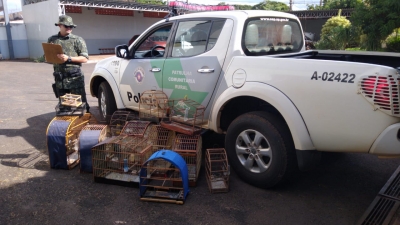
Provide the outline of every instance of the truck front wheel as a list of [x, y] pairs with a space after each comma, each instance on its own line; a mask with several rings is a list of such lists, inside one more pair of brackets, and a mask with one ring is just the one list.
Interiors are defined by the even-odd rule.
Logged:
[[255, 186], [263, 188], [268, 188], [279, 185], [287, 179], [292, 173], [296, 167], [296, 158], [293, 141], [287, 127], [281, 119], [267, 112], [252, 112], [240, 116], [233, 121], [228, 128], [225, 141], [225, 145], [229, 159], [231, 165], [241, 179]]
[[97, 95], [98, 101], [99, 109], [102, 120], [106, 121], [108, 123], [112, 115], [116, 110], [117, 109], [115, 101], [114, 95], [111, 88], [108, 83], [104, 81], [100, 85], [98, 91], [98, 97]]

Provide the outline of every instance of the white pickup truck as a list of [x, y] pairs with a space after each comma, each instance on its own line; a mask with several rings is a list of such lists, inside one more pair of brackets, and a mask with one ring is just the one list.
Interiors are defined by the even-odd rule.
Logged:
[[91, 77], [90, 84], [91, 95], [97, 97], [101, 113], [104, 118], [111, 116], [116, 109], [129, 109], [138, 111], [140, 94], [148, 90], [161, 90], [171, 99], [189, 98], [205, 106], [205, 116], [207, 123], [202, 127], [218, 133], [225, 133], [225, 145], [231, 166], [243, 180], [256, 186], [267, 188], [280, 184], [290, 176], [296, 168], [305, 169], [319, 160], [320, 152], [347, 152], [366, 153], [388, 157], [400, 156], [400, 125], [399, 90], [400, 76], [397, 68], [400, 64], [400, 54], [336, 51], [305, 51], [302, 27], [297, 17], [291, 14], [271, 11], [225, 11], [188, 14], [161, 20], [147, 29], [130, 45], [116, 46], [116, 56], [98, 62]]

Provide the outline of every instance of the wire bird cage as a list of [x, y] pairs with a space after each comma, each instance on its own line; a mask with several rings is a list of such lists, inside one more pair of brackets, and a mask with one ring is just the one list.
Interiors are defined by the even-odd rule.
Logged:
[[60, 169], [71, 169], [76, 166], [79, 162], [79, 157], [78, 153], [79, 147], [79, 134], [84, 126], [86, 126], [89, 122], [91, 117], [91, 113], [87, 113], [82, 116], [56, 116], [49, 124], [46, 133], [50, 164], [51, 168]]
[[122, 130], [121, 129], [120, 135], [125, 135], [138, 136], [142, 137], [144, 136], [147, 129], [151, 122], [147, 121], [131, 120], [133, 121], [127, 121], [125, 125]]
[[187, 165], [188, 170], [189, 186], [195, 186], [198, 178], [201, 166], [202, 152], [202, 139], [200, 135], [190, 136], [182, 134], [178, 134], [175, 139], [175, 141], [172, 150], [180, 155], [185, 161]]
[[223, 148], [216, 148], [214, 149], [206, 149], [205, 165], [207, 177], [207, 182], [211, 193], [224, 192], [229, 192], [229, 181], [230, 169], [225, 149]]
[[94, 178], [102, 178], [106, 179], [127, 182], [139, 182], [138, 174], [142, 164], [152, 155], [152, 146], [148, 142], [149, 139], [135, 136], [128, 136], [120, 135], [122, 136], [117, 136], [100, 143], [92, 148], [93, 174]]
[[170, 111], [169, 114], [169, 121], [162, 121], [161, 124], [165, 128], [173, 130], [177, 132], [189, 135], [195, 135], [200, 134], [201, 130], [201, 126], [204, 122], [204, 115], [205, 107], [198, 103], [192, 100], [188, 99], [181, 99], [177, 100], [169, 100], [168, 103]]
[[170, 203], [183, 204], [189, 191], [188, 171], [184, 159], [178, 154], [170, 150], [162, 150], [154, 153], [143, 165], [140, 172], [140, 200], [145, 201], [161, 202]]
[[131, 120], [138, 119], [136, 115], [128, 111], [124, 111], [120, 110], [119, 111], [115, 111], [111, 117], [109, 126], [110, 128], [111, 136], [116, 136], [120, 135], [121, 131], [125, 125], [126, 122]]
[[167, 118], [168, 102], [168, 98], [166, 94], [164, 92], [156, 90], [147, 90], [149, 91], [144, 91], [142, 95], [140, 96], [139, 111], [139, 118], [142, 120], [148, 120], [158, 122], [163, 118]]
[[104, 141], [107, 137], [107, 125], [91, 124], [84, 126], [79, 135], [79, 155], [78, 153], [80, 164], [80, 172], [87, 172], [91, 173], [92, 171], [92, 156], [91, 149], [92, 147], [100, 142]]

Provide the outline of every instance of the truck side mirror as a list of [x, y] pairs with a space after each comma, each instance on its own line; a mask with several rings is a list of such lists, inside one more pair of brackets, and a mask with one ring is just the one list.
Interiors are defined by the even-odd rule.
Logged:
[[128, 46], [124, 44], [125, 45], [119, 45], [115, 47], [115, 53], [118, 58], [128, 58], [128, 54], [129, 50], [128, 51]]

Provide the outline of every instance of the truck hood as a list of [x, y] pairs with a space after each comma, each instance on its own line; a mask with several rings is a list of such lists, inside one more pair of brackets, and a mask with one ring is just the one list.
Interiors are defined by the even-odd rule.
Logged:
[[103, 68], [107, 68], [108, 66], [111, 62], [111, 61], [115, 60], [119, 60], [118, 59], [116, 56], [113, 56], [103, 59], [96, 63], [94, 70], [95, 68], [95, 70], [100, 67]]

